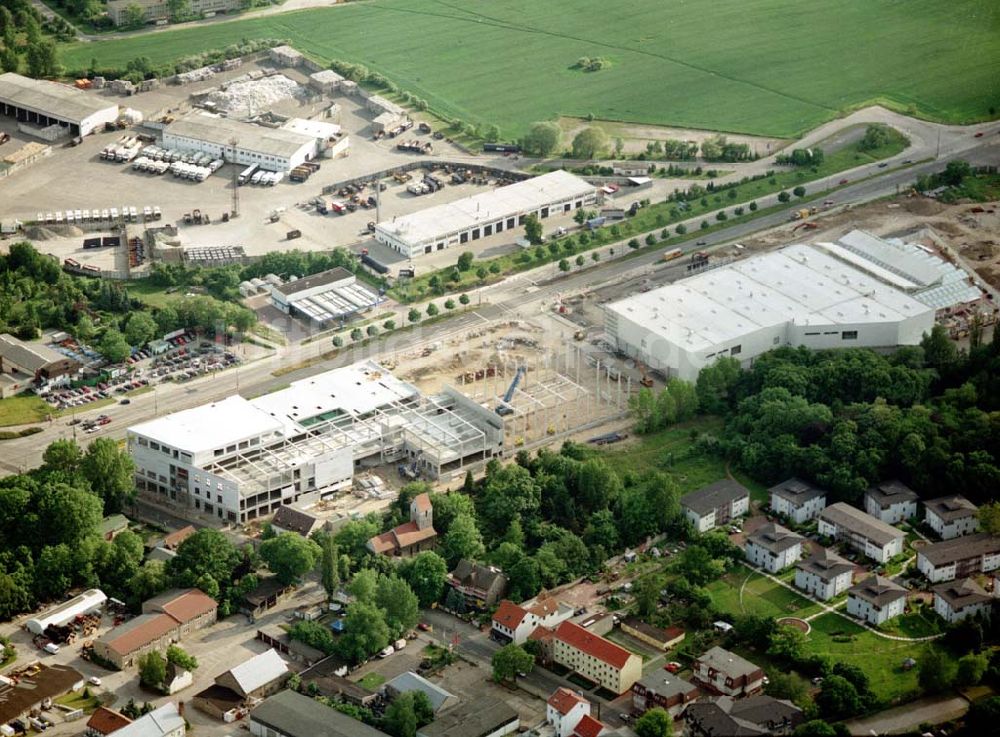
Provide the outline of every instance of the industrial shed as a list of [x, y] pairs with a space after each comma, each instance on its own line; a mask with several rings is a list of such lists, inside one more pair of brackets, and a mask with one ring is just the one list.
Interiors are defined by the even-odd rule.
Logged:
[[167, 148], [204, 152], [231, 163], [242, 165], [258, 164], [261, 169], [272, 171], [287, 171], [313, 158], [317, 153], [317, 140], [313, 136], [281, 128], [270, 128], [205, 114], [195, 114], [170, 124], [163, 131], [163, 146]]
[[357, 282], [354, 274], [344, 268], [339, 267], [280, 285], [271, 286], [272, 305], [285, 313], [304, 317], [322, 326], [345, 319], [376, 306], [381, 300], [380, 296]]
[[594, 186], [579, 177], [562, 170], [552, 172], [449, 203], [440, 205], [376, 224], [375, 238], [408, 258], [487, 237], [522, 225], [526, 216], [533, 214], [542, 219], [558, 213], [568, 212], [595, 203], [596, 193]]
[[77, 616], [89, 614], [99, 611], [107, 600], [107, 596], [100, 589], [92, 589], [82, 593], [63, 603], [50, 609], [40, 616], [27, 621], [26, 626], [28, 630], [34, 634], [41, 634], [51, 625], [62, 626], [71, 621]]
[[115, 103], [109, 104], [96, 96], [59, 83], [28, 78], [12, 72], [0, 74], [0, 112], [24, 122], [44, 127], [57, 124], [69, 128], [72, 135], [85, 136], [107, 123], [115, 123], [119, 113], [119, 106]]

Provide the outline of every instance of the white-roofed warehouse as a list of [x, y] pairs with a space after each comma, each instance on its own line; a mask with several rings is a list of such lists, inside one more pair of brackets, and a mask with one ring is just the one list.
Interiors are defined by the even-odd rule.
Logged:
[[746, 365], [759, 355], [778, 346], [804, 346], [816, 349], [844, 347], [892, 347], [917, 344], [934, 325], [934, 308], [813, 246], [795, 245], [715, 269], [606, 306], [606, 329], [618, 349], [669, 375], [693, 381], [701, 368], [724, 356], [733, 356]]
[[49, 81], [32, 79], [12, 72], [0, 74], [0, 113], [14, 117], [18, 120], [44, 127], [55, 124], [69, 127], [71, 134], [84, 136], [107, 123], [115, 123], [120, 109], [117, 103], [110, 103], [101, 99], [94, 94], [81, 91], [69, 86]]
[[324, 326], [368, 310], [377, 305], [381, 300], [379, 295], [357, 282], [355, 275], [343, 268], [338, 267], [284, 284], [271, 286], [272, 305], [286, 314], [295, 314], [305, 317], [320, 326]]
[[596, 196], [595, 186], [580, 178], [563, 170], [559, 170], [465, 198], [378, 223], [375, 230], [375, 239], [409, 258], [487, 237], [520, 226], [527, 215], [533, 214], [543, 219], [555, 214], [574, 210], [594, 203]]
[[164, 129], [162, 142], [164, 147], [184, 150], [205, 152], [229, 162], [244, 165], [257, 164], [262, 169], [270, 171], [287, 171], [315, 157], [318, 151], [317, 140], [314, 136], [282, 128], [270, 128], [205, 114], [194, 114], [171, 123]]
[[34, 634], [42, 634], [50, 625], [61, 626], [71, 621], [77, 616], [93, 613], [100, 610], [107, 600], [107, 596], [100, 589], [90, 589], [48, 610], [38, 617], [28, 620], [26, 624], [27, 629]]

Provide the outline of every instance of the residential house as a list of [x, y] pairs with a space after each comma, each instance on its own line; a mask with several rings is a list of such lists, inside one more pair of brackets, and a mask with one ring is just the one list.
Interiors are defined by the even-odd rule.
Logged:
[[408, 671], [393, 678], [383, 685], [381, 690], [384, 696], [390, 701], [405, 693], [414, 692], [420, 692], [426, 695], [432, 708], [435, 713], [449, 707], [456, 705], [459, 701], [458, 697], [414, 672]]
[[167, 667], [167, 673], [164, 682], [164, 689], [168, 695], [172, 695], [192, 685], [193, 681], [193, 673], [190, 671], [179, 666], [172, 662], [168, 662]]
[[[685, 633], [683, 629], [673, 626], [666, 628], [655, 627], [633, 616], [628, 616], [620, 624], [621, 631], [656, 649], [664, 652], [680, 644], [685, 639]], [[591, 628], [587, 628], [591, 633], [596, 631]]]
[[99, 706], [90, 717], [87, 722], [84, 737], [106, 737], [112, 733], [132, 723], [132, 720], [118, 712], [103, 706]]
[[1000, 536], [994, 536], [984, 531], [924, 546], [918, 550], [917, 559], [918, 568], [932, 584], [971, 576], [980, 573], [988, 573], [1000, 568]]
[[724, 696], [695, 702], [689, 705], [683, 714], [690, 737], [749, 737], [791, 734], [804, 720], [804, 715], [793, 703], [764, 695], [758, 695], [743, 699], [735, 699]]
[[99, 532], [104, 540], [110, 541], [126, 530], [128, 529], [128, 520], [124, 515], [118, 514], [114, 514], [103, 518], [99, 528]]
[[875, 560], [881, 564], [902, 553], [905, 534], [892, 526], [845, 503], [840, 502], [825, 508], [818, 518], [818, 533], [833, 538]]
[[555, 630], [553, 638], [553, 656], [554, 662], [575, 672], [617, 694], [624, 694], [642, 675], [642, 660], [639, 656], [600, 636], [594, 634], [571, 621], [564, 621]]
[[608, 727], [591, 715], [588, 714], [583, 716], [576, 726], [571, 737], [610, 737], [613, 733]]
[[546, 599], [528, 607], [519, 606], [508, 600], [502, 600], [492, 618], [491, 638], [504, 644], [512, 642], [522, 646], [537, 627], [552, 628], [573, 616], [573, 608], [552, 599]]
[[142, 716], [128, 725], [114, 732], [114, 737], [185, 737], [185, 719], [173, 702], [168, 703]]
[[897, 480], [890, 480], [869, 488], [864, 495], [864, 503], [865, 511], [870, 515], [888, 524], [896, 524], [917, 515], [919, 497], [916, 492]]
[[793, 477], [770, 488], [770, 507], [773, 512], [783, 515], [798, 524], [802, 524], [816, 517], [826, 506], [826, 491], [797, 478]]
[[310, 697], [291, 690], [285, 690], [265, 700], [249, 713], [249, 731], [252, 737], [388, 737], [385, 733], [336, 710]]
[[213, 624], [217, 618], [217, 603], [198, 589], [174, 589], [143, 603], [143, 614], [109, 631], [94, 642], [93, 653], [116, 668], [123, 669], [136, 666], [140, 657], [153, 650], [161, 651], [193, 632]]
[[982, 587], [971, 578], [941, 584], [933, 588], [934, 598], [934, 610], [949, 623], [954, 623], [981, 614], [988, 616], [991, 614], [993, 599]]
[[887, 578], [880, 575], [876, 575], [866, 579], [848, 590], [847, 613], [876, 626], [903, 614], [906, 606], [907, 592], [905, 588]]
[[749, 490], [741, 484], [731, 479], [724, 479], [682, 496], [680, 502], [686, 517], [698, 532], [706, 532], [718, 526], [722, 526], [749, 512]]
[[505, 593], [508, 583], [507, 577], [496, 566], [485, 566], [466, 559], [461, 559], [456, 567], [449, 575], [447, 582], [449, 586], [463, 595], [467, 608], [478, 610], [493, 608]]
[[667, 711], [675, 718], [682, 712], [687, 704], [695, 700], [700, 692], [698, 687], [664, 669], [658, 669], [642, 677], [632, 687], [632, 711], [641, 714], [653, 708], [661, 708]]
[[753, 695], [762, 689], [764, 674], [762, 669], [749, 661], [716, 645], [695, 660], [693, 666], [693, 678], [699, 684], [713, 692], [726, 696], [737, 697]]
[[771, 573], [777, 573], [794, 564], [801, 558], [803, 538], [778, 524], [768, 523], [759, 528], [748, 536], [745, 543], [744, 550], [747, 559], [750, 563]]
[[554, 737], [572, 737], [574, 731], [580, 720], [591, 712], [590, 702], [580, 694], [564, 687], [560, 687], [553, 692], [547, 701], [546, 712], [546, 723], [552, 726], [554, 731]]
[[416, 737], [500, 737], [518, 732], [520, 725], [520, 719], [517, 711], [503, 701], [487, 696], [460, 705], [445, 712], [431, 723], [417, 730]]
[[933, 530], [944, 540], [948, 540], [977, 532], [979, 528], [978, 507], [961, 495], [953, 495], [925, 502], [925, 520], [928, 526]]
[[852, 585], [854, 565], [826, 548], [807, 559], [796, 563], [795, 586], [809, 593], [819, 600], [826, 601], [835, 597], [847, 590]]
[[368, 541], [367, 546], [372, 553], [390, 555], [398, 557], [408, 557], [422, 551], [432, 549], [437, 543], [437, 533], [433, 526], [433, 510], [429, 495], [423, 492], [412, 499], [410, 505], [410, 521], [398, 526], [387, 532], [373, 537]]
[[289, 505], [282, 505], [275, 513], [271, 521], [271, 529], [277, 533], [292, 532], [308, 538], [320, 523], [319, 519], [301, 510]]

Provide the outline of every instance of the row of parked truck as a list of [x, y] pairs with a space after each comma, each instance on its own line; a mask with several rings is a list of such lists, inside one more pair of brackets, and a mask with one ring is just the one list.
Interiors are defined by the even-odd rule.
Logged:
[[[120, 220], [127, 222], [139, 222], [139, 210], [135, 207], [123, 206], [120, 211], [116, 208], [94, 209], [80, 209], [42, 213], [38, 212], [36, 216], [36, 222], [43, 225], [80, 224], [93, 224], [114, 223]], [[142, 211], [143, 221], [158, 220], [163, 216], [160, 206], [145, 206]]]

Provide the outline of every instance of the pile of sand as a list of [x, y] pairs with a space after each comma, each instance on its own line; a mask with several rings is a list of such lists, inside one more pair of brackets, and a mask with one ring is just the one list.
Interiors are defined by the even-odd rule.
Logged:
[[26, 227], [24, 232], [27, 239], [35, 241], [41, 241], [62, 238], [75, 237], [84, 236], [84, 231], [78, 227], [69, 225], [55, 226], [39, 226], [35, 225]]

